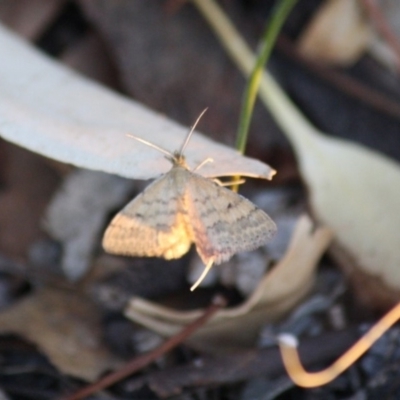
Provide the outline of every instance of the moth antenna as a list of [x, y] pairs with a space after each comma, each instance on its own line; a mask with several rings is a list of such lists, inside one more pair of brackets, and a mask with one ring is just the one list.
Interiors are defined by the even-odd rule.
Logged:
[[175, 160], [176, 160], [176, 158], [173, 153], [169, 152], [169, 151], [162, 148], [146, 140], [131, 134], [126, 134], [126, 136], [132, 138], [157, 150], [165, 154], [169, 157]]
[[195, 122], [188, 133], [178, 153], [176, 153], [180, 156], [182, 156], [185, 149], [198, 123], [202, 117], [208, 109], [208, 107], [204, 109], [196, 120]]

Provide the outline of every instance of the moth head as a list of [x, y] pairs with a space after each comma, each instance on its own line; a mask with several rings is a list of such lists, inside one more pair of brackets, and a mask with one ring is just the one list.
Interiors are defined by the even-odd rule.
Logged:
[[133, 138], [140, 142], [149, 146], [165, 154], [165, 157], [175, 166], [180, 166], [184, 168], [189, 169], [184, 156], [183, 153], [193, 133], [196, 126], [201, 118], [207, 110], [207, 108], [202, 111], [202, 112], [197, 119], [186, 136], [186, 137], [179, 150], [172, 153], [167, 150], [160, 147], [146, 140], [131, 134], [127, 134], [126, 136]]
[[186, 162], [185, 156], [179, 152], [177, 151], [175, 151], [171, 157], [166, 156], [167, 159], [174, 165], [180, 166], [186, 169], [190, 169]]

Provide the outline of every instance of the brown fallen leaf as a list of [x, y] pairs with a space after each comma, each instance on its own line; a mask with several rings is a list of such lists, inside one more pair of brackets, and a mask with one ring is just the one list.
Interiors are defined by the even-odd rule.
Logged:
[[[214, 318], [191, 337], [188, 342], [198, 348], [216, 351], [226, 351], [239, 346], [248, 346], [254, 344], [260, 329], [266, 322], [279, 319], [302, 299], [309, 291], [313, 284], [316, 266], [319, 259], [331, 241], [332, 236], [329, 229], [322, 227], [315, 228], [308, 216], [302, 216], [299, 220], [286, 253], [280, 262], [262, 280], [251, 296], [240, 306], [222, 310], [217, 312]], [[197, 318], [204, 310], [197, 310], [185, 312], [173, 310], [141, 298], [133, 298], [126, 309], [125, 314], [128, 318], [149, 328], [164, 336], [171, 336], [175, 334], [186, 324]]]
[[100, 324], [100, 314], [87, 298], [80, 294], [58, 288], [46, 288], [37, 291], [6, 310], [0, 313], [0, 332], [17, 334], [36, 344], [62, 372], [83, 379], [92, 381], [98, 378], [104, 371], [121, 366], [120, 360], [111, 354], [102, 343], [102, 332]]

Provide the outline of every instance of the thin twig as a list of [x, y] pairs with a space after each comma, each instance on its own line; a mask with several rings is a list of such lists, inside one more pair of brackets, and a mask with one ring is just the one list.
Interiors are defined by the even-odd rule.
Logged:
[[104, 389], [129, 376], [143, 368], [167, 352], [171, 350], [180, 344], [201, 327], [221, 308], [227, 305], [225, 299], [220, 296], [216, 296], [212, 303], [205, 311], [202, 316], [186, 326], [183, 330], [163, 343], [163, 344], [152, 351], [135, 358], [117, 371], [106, 376], [97, 382], [86, 387], [80, 390], [75, 393], [65, 397], [61, 400], [80, 400], [94, 393]]

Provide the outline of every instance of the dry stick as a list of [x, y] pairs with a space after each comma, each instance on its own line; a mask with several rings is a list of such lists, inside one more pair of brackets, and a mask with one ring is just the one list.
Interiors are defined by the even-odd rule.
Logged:
[[105, 388], [110, 386], [143, 368], [167, 352], [171, 350], [180, 344], [193, 333], [206, 323], [219, 309], [226, 306], [226, 300], [220, 296], [216, 296], [213, 300], [211, 305], [206, 309], [202, 316], [186, 326], [183, 330], [163, 343], [163, 344], [152, 351], [135, 358], [117, 371], [106, 376], [97, 382], [86, 387], [68, 396], [62, 398], [61, 400], [78, 400], [83, 399], [88, 396]]
[[278, 336], [278, 339], [283, 361], [288, 374], [295, 383], [300, 386], [309, 388], [323, 385], [331, 381], [343, 372], [361, 357], [386, 331], [400, 319], [400, 303], [399, 303], [383, 317], [363, 336], [346, 352], [329, 367], [321, 371], [315, 372], [307, 372], [302, 365], [300, 359], [297, 349], [297, 340], [294, 336], [287, 334]]
[[370, 19], [375, 26], [377, 30], [380, 34], [386, 41], [393, 51], [396, 58], [397, 69], [400, 73], [400, 43], [396, 35], [393, 31], [383, 14], [374, 0], [360, 0]]

